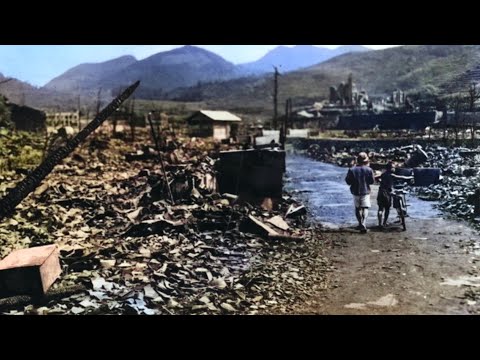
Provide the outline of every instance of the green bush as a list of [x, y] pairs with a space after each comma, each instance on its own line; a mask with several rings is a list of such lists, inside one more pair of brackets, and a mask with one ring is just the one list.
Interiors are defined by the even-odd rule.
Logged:
[[6, 103], [6, 99], [2, 96], [0, 96], [0, 128], [11, 128], [13, 127], [13, 123], [11, 121], [10, 116], [10, 112], [8, 108]]
[[8, 171], [13, 171], [20, 168], [25, 169], [31, 169], [39, 165], [42, 159], [44, 142], [43, 135], [34, 133], [10, 131], [5, 129], [0, 129], [0, 173]]

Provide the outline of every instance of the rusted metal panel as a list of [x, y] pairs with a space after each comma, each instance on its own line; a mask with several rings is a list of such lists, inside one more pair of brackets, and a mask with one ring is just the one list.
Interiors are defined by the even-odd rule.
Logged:
[[61, 274], [61, 268], [59, 258], [59, 252], [56, 245], [48, 245], [46, 246], [36, 247], [27, 249], [19, 250], [13, 252], [0, 262], [0, 297], [6, 297], [18, 295], [25, 295], [40, 296], [44, 294]]
[[279, 198], [282, 196], [283, 184], [283, 175], [285, 171], [285, 151], [271, 150], [247, 150], [245, 151], [237, 151], [221, 152], [219, 156], [220, 160], [217, 166], [218, 173], [217, 177], [220, 193], [228, 193], [238, 195], [245, 193], [253, 196], [264, 197]]
[[258, 219], [251, 215], [249, 215], [247, 219], [240, 224], [241, 231], [260, 235], [264, 237], [280, 235], [279, 233]]
[[437, 168], [416, 168], [413, 170], [414, 176], [414, 182], [415, 186], [428, 186], [434, 184], [438, 184], [440, 180], [440, 178], [441, 170]]

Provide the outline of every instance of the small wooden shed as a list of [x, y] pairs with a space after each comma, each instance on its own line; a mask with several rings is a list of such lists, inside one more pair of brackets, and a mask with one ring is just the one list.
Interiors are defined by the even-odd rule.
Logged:
[[185, 120], [189, 126], [189, 134], [193, 137], [212, 137], [216, 140], [224, 140], [236, 136], [236, 132], [238, 127], [238, 123], [241, 122], [241, 118], [227, 111], [211, 111], [203, 110], [195, 113]]

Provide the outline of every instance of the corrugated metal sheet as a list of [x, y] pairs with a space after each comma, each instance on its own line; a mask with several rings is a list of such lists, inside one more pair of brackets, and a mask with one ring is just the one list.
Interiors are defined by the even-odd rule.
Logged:
[[299, 116], [307, 118], [312, 118], [316, 117], [312, 114], [304, 110], [302, 111], [301, 111], [297, 113], [298, 115]]
[[274, 143], [279, 143], [280, 141], [280, 131], [278, 130], [263, 130], [263, 136], [259, 136], [255, 138], [255, 145], [259, 146], [263, 145], [267, 145], [270, 144], [272, 140], [276, 142]]
[[201, 113], [214, 121], [233, 121], [237, 122], [241, 121], [241, 118], [229, 112], [225, 111], [213, 111], [203, 110], [199, 112]]
[[310, 129], [289, 129], [289, 137], [306, 138], [308, 138], [310, 134]]

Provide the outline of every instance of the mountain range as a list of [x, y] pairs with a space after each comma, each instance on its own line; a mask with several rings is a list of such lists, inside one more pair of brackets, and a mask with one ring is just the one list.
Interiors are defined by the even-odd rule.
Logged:
[[295, 104], [308, 104], [328, 97], [329, 88], [347, 80], [351, 72], [358, 88], [366, 90], [370, 95], [387, 95], [398, 88], [408, 92], [417, 91], [437, 92], [447, 84], [461, 78], [457, 83], [464, 83], [469, 70], [476, 69], [480, 63], [480, 45], [415, 45], [395, 47], [383, 50], [369, 51], [362, 47], [348, 46], [331, 50], [302, 45], [293, 47], [278, 47], [254, 63], [235, 65], [207, 50], [192, 46], [187, 46], [159, 53], [139, 61], [131, 56], [125, 56], [102, 63], [78, 65], [52, 80], [41, 89], [17, 80], [0, 84], [0, 91], [15, 102], [24, 102], [28, 105], [42, 108], [75, 109], [78, 100], [90, 104], [94, 102], [100, 89], [104, 102], [112, 97], [122, 88], [136, 80], [141, 80], [141, 85], [135, 94], [136, 98], [145, 100], [160, 99], [183, 101], [204, 101], [211, 108], [240, 109], [251, 112], [259, 110], [268, 112], [272, 109], [273, 65], [278, 66], [281, 74], [279, 81], [279, 104], [292, 97]]
[[[381, 50], [343, 54], [313, 66], [281, 75], [279, 79], [279, 103], [283, 104], [290, 97], [296, 105], [305, 105], [328, 98], [330, 87], [347, 81], [348, 75], [352, 74], [358, 90], [366, 90], [370, 96], [388, 96], [397, 88], [409, 93], [424, 93], [437, 94], [452, 83], [469, 83], [463, 78], [473, 73], [480, 63], [480, 45], [410, 45]], [[241, 105], [257, 110], [264, 109], [271, 112], [273, 97], [273, 76], [268, 76], [237, 79], [219, 83], [212, 83], [193, 88], [178, 89], [171, 93], [172, 99], [186, 101], [192, 96], [197, 101], [207, 101], [210, 107], [219, 107], [233, 110]]]
[[131, 56], [125, 56], [105, 62], [93, 64], [81, 64], [69, 70], [47, 83], [44, 88], [50, 90], [73, 93], [92, 94], [100, 88], [112, 92], [136, 80], [140, 80], [142, 84], [136, 95], [146, 98], [160, 98], [166, 93], [177, 88], [193, 86], [199, 83], [227, 80], [247, 75], [261, 75], [272, 70], [272, 65], [278, 66], [284, 71], [290, 71], [311, 65], [316, 64], [343, 53], [357, 51], [367, 51], [368, 49], [361, 46], [343, 46], [334, 50], [307, 45], [301, 45], [293, 47], [280, 46], [267, 53], [264, 57], [255, 62], [236, 66], [210, 51], [194, 46], [186, 46], [169, 51], [159, 53], [139, 61]]

